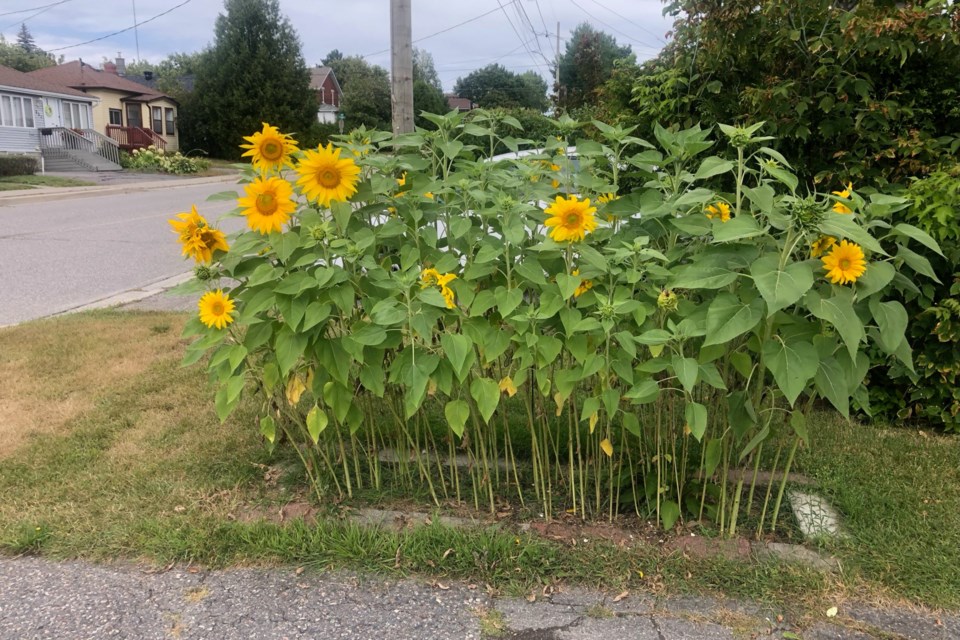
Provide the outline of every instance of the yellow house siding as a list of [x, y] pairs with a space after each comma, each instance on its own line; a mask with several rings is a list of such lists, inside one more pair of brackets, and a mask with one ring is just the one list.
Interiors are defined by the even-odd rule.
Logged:
[[[100, 103], [93, 108], [94, 130], [104, 134], [109, 123], [109, 109], [119, 109], [123, 114], [123, 125], [128, 127], [126, 107], [127, 103], [121, 100], [130, 94], [107, 89], [98, 88], [85, 90], [87, 94], [100, 98]], [[150, 108], [157, 105], [163, 109], [173, 108], [175, 121], [178, 117], [177, 105], [168, 99], [158, 99], [148, 103], [141, 105], [141, 115], [144, 129], [152, 129], [152, 116]], [[167, 144], [166, 150], [171, 152], [179, 150], [179, 135], [166, 135], [166, 122], [163, 123], [164, 132], [162, 136]]]

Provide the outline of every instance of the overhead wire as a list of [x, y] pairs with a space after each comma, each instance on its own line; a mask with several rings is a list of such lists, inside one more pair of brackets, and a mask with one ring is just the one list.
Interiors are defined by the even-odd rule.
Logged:
[[46, 10], [73, 0], [59, 0], [56, 2], [39, 6], [0, 13], [0, 17], [4, 17], [9, 15], [13, 15], [23, 13], [27, 13], [38, 10]]
[[[36, 12], [25, 18], [19, 19], [3, 27], [0, 32], [4, 31], [19, 24], [23, 24], [59, 5], [60, 5], [73, 0], [59, 0], [61, 1], [38, 7], [34, 7], [31, 11], [34, 9], [38, 9]], [[19, 11], [17, 12], [10, 12], [13, 13], [19, 13], [23, 11]], [[2, 14], [6, 16], [11, 14]]]
[[632, 42], [642, 45], [643, 47], [655, 52], [659, 52], [661, 48], [644, 41], [636, 38], [599, 19], [588, 11], [575, 0], [569, 0], [571, 3], [593, 20], [619, 34]]
[[590, 0], [595, 4], [615, 15], [621, 19], [639, 28], [652, 36], [664, 44], [666, 44], [666, 40], [661, 36], [655, 33], [641, 24], [632, 20], [620, 13], [596, 0]]
[[[523, 45], [525, 49], [537, 66], [541, 66], [537, 60], [532, 50], [527, 45], [527, 43], [514, 25], [501, 0], [497, 0], [498, 3], [504, 15], [518, 39]], [[516, 0], [514, 0], [515, 4]], [[509, 2], [507, 6], [509, 6]]]
[[70, 49], [106, 39], [126, 32], [153, 21], [172, 12], [173, 11], [191, 2], [193, 0], [184, 0], [184, 1], [160, 13], [140, 22], [136, 22], [130, 26], [103, 36], [82, 42], [66, 46], [47, 50], [50, 53]]
[[[450, 31], [457, 28], [465, 25], [502, 10], [502, 6], [497, 7], [459, 23], [450, 26], [422, 37], [412, 40], [412, 44], [418, 43]], [[359, 56], [362, 58], [367, 58], [385, 53], [389, 53], [391, 51], [390, 47], [382, 50]], [[509, 0], [508, 5], [516, 2], [519, 0]]]

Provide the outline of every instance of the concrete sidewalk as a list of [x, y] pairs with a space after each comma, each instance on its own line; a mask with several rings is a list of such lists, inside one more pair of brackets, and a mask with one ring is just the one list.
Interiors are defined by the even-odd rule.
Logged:
[[[0, 191], [0, 208], [26, 202], [62, 200], [122, 193], [131, 193], [161, 189], [174, 189], [206, 184], [223, 183], [225, 191], [238, 181], [238, 174], [231, 173], [222, 175], [194, 178], [186, 178], [178, 176], [164, 176], [156, 174], [126, 174], [129, 179], [111, 181], [93, 186], [77, 187], [40, 187], [32, 189], [5, 191]], [[82, 174], [58, 174], [83, 180]]]
[[0, 558], [0, 637], [20, 640], [106, 638], [208, 640], [326, 639], [459, 640], [489, 637], [522, 640], [729, 640], [740, 638], [802, 638], [806, 640], [862, 640], [871, 638], [933, 640], [960, 638], [960, 618], [915, 612], [880, 610], [854, 605], [841, 605], [839, 615], [830, 619], [822, 614], [802, 629], [782, 617], [782, 612], [748, 604], [691, 597], [658, 599], [648, 595], [607, 594], [582, 590], [558, 591], [535, 599], [492, 597], [482, 585], [426, 583], [414, 580], [395, 581], [337, 573], [316, 573], [295, 568], [207, 571], [180, 567], [158, 572], [139, 566], [96, 566], [78, 562], [57, 563], [37, 558]]

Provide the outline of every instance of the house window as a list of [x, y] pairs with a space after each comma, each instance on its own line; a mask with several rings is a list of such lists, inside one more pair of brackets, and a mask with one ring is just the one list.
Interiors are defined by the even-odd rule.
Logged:
[[169, 136], [174, 136], [175, 134], [174, 109], [170, 108], [166, 108], [165, 111], [166, 135]]
[[122, 111], [119, 109], [114, 109], [110, 108], [109, 111], [109, 124], [114, 125], [122, 125]]
[[0, 125], [13, 127], [30, 128], [34, 128], [34, 103], [32, 98], [26, 97], [5, 95], [0, 97]]
[[152, 117], [152, 129], [155, 133], [159, 134], [163, 134], [163, 115], [161, 107], [151, 107]]
[[90, 128], [90, 118], [88, 105], [73, 102], [63, 101], [62, 106], [63, 127], [77, 129], [86, 129]]

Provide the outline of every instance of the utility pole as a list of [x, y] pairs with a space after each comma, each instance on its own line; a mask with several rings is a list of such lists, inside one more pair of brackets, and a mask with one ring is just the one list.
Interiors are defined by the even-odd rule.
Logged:
[[411, 0], [391, 0], [391, 68], [392, 98], [392, 121], [394, 135], [412, 132], [414, 128], [413, 118], [412, 17]]

